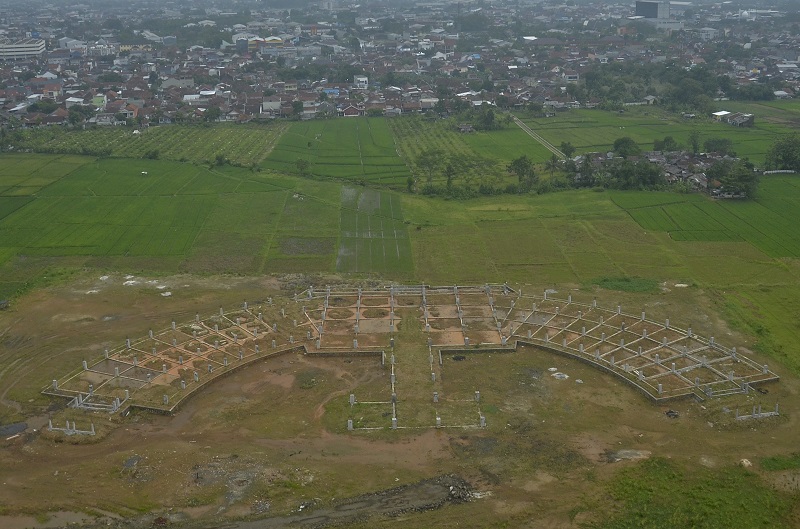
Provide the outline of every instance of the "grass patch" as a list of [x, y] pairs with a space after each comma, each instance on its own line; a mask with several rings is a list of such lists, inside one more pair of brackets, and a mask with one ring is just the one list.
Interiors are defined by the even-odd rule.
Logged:
[[593, 281], [592, 284], [595, 284], [607, 290], [612, 290], [641, 293], [646, 292], [658, 292], [658, 282], [651, 279], [636, 277], [605, 277]]
[[791, 470], [800, 468], [800, 453], [795, 453], [788, 456], [775, 456], [763, 458], [761, 460], [761, 465], [764, 470], [773, 471]]
[[792, 506], [791, 500], [766, 486], [758, 476], [740, 467], [733, 467], [713, 470], [697, 467], [690, 472], [683, 468], [677, 463], [661, 458], [654, 458], [622, 471], [613, 481], [609, 491], [612, 498], [620, 504], [619, 510], [605, 521], [592, 525], [596, 529], [661, 528], [682, 528], [709, 529], [722, 527], [748, 529], [760, 527], [787, 527]]

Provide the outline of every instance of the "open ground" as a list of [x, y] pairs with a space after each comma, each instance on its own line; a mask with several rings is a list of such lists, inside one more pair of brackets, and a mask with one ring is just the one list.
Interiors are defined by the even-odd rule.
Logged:
[[[715, 521], [738, 527], [789, 525], [795, 516], [797, 469], [774, 471], [761, 467], [760, 459], [792, 453], [798, 427], [794, 414], [800, 389], [795, 376], [778, 364], [774, 368], [783, 380], [766, 386], [767, 395], [753, 391], [698, 402], [689, 399], [656, 406], [635, 388], [582, 362], [536, 348], [474, 354], [445, 351], [434, 384], [417, 303], [408, 304], [415, 317], [402, 315], [403, 298], [398, 292], [396, 346], [398, 413], [403, 426], [426, 425], [425, 429], [391, 428], [391, 392], [387, 366], [381, 367], [379, 358], [323, 357], [295, 353], [261, 361], [217, 381], [185, 403], [174, 417], [135, 413], [129, 416], [56, 407], [29, 422], [35, 429], [72, 420], [83, 430], [94, 420], [100, 442], [54, 433], [27, 433], [3, 442], [4, 527], [51, 521], [104, 520], [126, 515], [149, 525], [156, 516], [191, 524], [194, 518], [236, 520], [242, 516], [295, 516], [306, 509], [321, 516], [362, 495], [450, 473], [469, 481], [477, 497], [465, 504], [446, 504], [441, 510], [400, 514], [411, 525], [486, 527], [494, 523], [571, 527], [581, 523], [612, 523], [637, 506], [607, 499], [644, 483], [678, 483], [664, 489], [664, 497], [644, 499], [665, 511], [681, 493], [679, 486], [697, 488], [696, 503], [685, 503], [678, 520], [691, 520], [715, 504]], [[12, 352], [13, 382], [3, 377], [3, 398], [31, 409], [47, 400], [26, 388], [46, 385], [53, 374], [73, 369], [84, 358], [103, 357], [103, 350], [169, 320], [192, 322], [195, 313], [213, 314], [220, 305], [234, 307], [255, 292], [275, 300], [306, 288], [262, 279], [163, 277], [156, 281], [113, 275], [105, 279], [84, 275], [64, 284], [36, 290], [17, 302], [12, 320], [4, 320], [6, 352]], [[717, 318], [703, 319], [714, 311], [702, 289], [676, 289], [661, 294], [596, 292], [600, 303], [611, 298], [625, 306], [646, 307], [649, 320], [696, 321], [693, 332], [732, 344], [749, 340]], [[370, 509], [344, 521], [353, 527], [393, 525], [396, 521]], [[779, 401], [783, 415], [763, 420], [736, 421], [735, 409], [772, 408]], [[430, 293], [431, 322], [444, 321], [456, 305]], [[471, 292], [462, 293], [464, 317], [489, 303], [473, 304]], [[341, 295], [332, 297], [329, 311], [333, 319], [335, 309], [354, 310]], [[348, 416], [359, 426], [386, 425], [380, 430], [346, 430]], [[743, 346], [738, 351], [764, 363], [772, 360]], [[591, 305], [591, 293], [573, 290], [574, 299]], [[362, 312], [380, 307], [365, 296]], [[163, 284], [176, 291], [172, 297], [160, 296]], [[486, 428], [476, 427], [479, 412], [486, 418]], [[755, 463], [749, 470], [738, 465], [743, 458]], [[678, 411], [677, 420], [664, 416], [667, 409]], [[442, 397], [437, 405], [430, 396], [435, 389]], [[553, 378], [551, 367], [569, 378]], [[354, 408], [348, 402], [351, 392], [358, 397]], [[442, 428], [434, 428], [436, 415], [442, 417]], [[629, 458], [650, 458], [644, 463], [628, 462]], [[522, 288], [541, 292], [535, 284]], [[436, 334], [446, 340], [446, 328]]]

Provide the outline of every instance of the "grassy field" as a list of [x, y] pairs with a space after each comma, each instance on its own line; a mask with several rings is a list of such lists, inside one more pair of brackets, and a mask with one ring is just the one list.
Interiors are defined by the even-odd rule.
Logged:
[[[767, 151], [776, 138], [792, 131], [786, 124], [779, 125], [764, 119], [756, 112], [755, 126], [751, 128], [739, 128], [701, 118], [688, 119], [651, 107], [631, 107], [621, 114], [599, 110], [582, 109], [560, 113], [550, 118], [532, 118], [520, 114], [522, 120], [547, 140], [557, 146], [562, 142], [570, 142], [579, 154], [586, 152], [604, 152], [612, 150], [613, 142], [619, 137], [629, 136], [644, 150], [652, 150], [654, 140], [670, 136], [685, 147], [689, 145], [689, 135], [694, 129], [699, 133], [701, 149], [704, 141], [713, 138], [729, 138], [732, 142], [734, 151], [741, 157], [747, 157], [757, 164], [762, 164]], [[728, 109], [728, 102], [720, 102], [720, 109]]]
[[319, 120], [294, 123], [282, 136], [263, 164], [265, 168], [290, 173], [297, 173], [296, 161], [301, 159], [310, 162], [310, 173], [316, 177], [320, 177], [376, 183], [393, 187], [404, 187], [409, 173], [404, 161], [398, 157], [393, 137], [384, 118], [355, 118], [351, 119]]
[[158, 151], [158, 157], [169, 160], [202, 163], [214, 163], [217, 155], [223, 155], [235, 164], [248, 166], [260, 163], [267, 155], [285, 127], [284, 123], [272, 124], [244, 125], [168, 126], [151, 127], [136, 133], [129, 127], [97, 128], [85, 131], [68, 131], [52, 128], [19, 132], [21, 140], [17, 142], [18, 148], [50, 153], [80, 154], [88, 150], [95, 152], [110, 150], [110, 155], [115, 157], [140, 158], [154, 151]]
[[107, 159], [98, 161], [77, 157], [10, 155], [0, 178], [0, 262], [4, 267], [2, 293], [7, 296], [47, 266], [80, 265], [162, 271], [253, 273], [290, 271], [380, 273], [390, 277], [439, 282], [498, 280], [586, 284], [605, 277], [641, 277], [656, 281], [678, 281], [717, 287], [760, 283], [785, 284], [794, 282], [799, 271], [785, 260], [800, 257], [800, 238], [795, 231], [800, 194], [794, 176], [765, 177], [756, 202], [712, 201], [702, 196], [665, 193], [571, 191], [535, 197], [503, 196], [460, 202], [344, 186], [337, 183], [297, 178], [228, 167], [214, 168], [164, 161]]

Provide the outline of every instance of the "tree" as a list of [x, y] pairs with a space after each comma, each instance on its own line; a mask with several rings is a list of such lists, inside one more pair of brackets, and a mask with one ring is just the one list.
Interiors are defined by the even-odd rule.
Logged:
[[560, 160], [558, 156], [554, 152], [550, 158], [545, 164], [545, 168], [550, 171], [552, 180], [555, 170], [559, 168]]
[[663, 151], [670, 152], [680, 150], [681, 146], [676, 142], [672, 136], [667, 136], [662, 140], [655, 139], [653, 147], [654, 151]]
[[699, 152], [700, 144], [700, 133], [696, 130], [692, 130], [689, 135], [688, 139], [693, 153], [696, 154]]
[[766, 168], [779, 170], [784, 169], [800, 171], [800, 136], [793, 134], [781, 138], [775, 141], [768, 151], [766, 157]]
[[707, 174], [709, 180], [718, 182], [722, 191], [726, 193], [731, 193], [735, 195], [741, 195], [748, 198], [754, 198], [757, 191], [759, 181], [759, 177], [752, 164], [744, 160], [731, 161], [721, 160], [716, 162], [708, 169]]
[[626, 136], [618, 139], [614, 141], [613, 148], [614, 152], [623, 158], [638, 155], [640, 151], [638, 144], [631, 138]]
[[533, 162], [525, 155], [513, 160], [507, 166], [508, 171], [518, 176], [519, 191], [528, 190], [535, 182], [536, 177], [534, 169]]
[[221, 115], [221, 111], [219, 107], [212, 107], [207, 108], [203, 116], [205, 122], [213, 122], [218, 120]]
[[441, 149], [429, 149], [422, 152], [416, 159], [416, 166], [427, 173], [427, 181], [430, 185], [433, 179], [433, 175], [441, 166], [444, 153]]
[[303, 102], [298, 100], [299, 101], [293, 101], [292, 104], [292, 111], [295, 116], [299, 116], [302, 115], [303, 111]]
[[58, 104], [51, 100], [43, 99], [32, 104], [27, 107], [26, 111], [32, 113], [38, 112], [40, 113], [49, 114], [53, 112], [58, 108]]
[[706, 152], [714, 152], [723, 155], [732, 155], [736, 154], [731, 150], [732, 144], [732, 140], [725, 138], [710, 138], [703, 143], [703, 146]]
[[305, 159], [300, 158], [295, 161], [295, 164], [299, 174], [304, 177], [310, 176], [310, 171], [311, 163]]
[[533, 171], [533, 163], [525, 154], [513, 160], [507, 166], [508, 171], [517, 175], [520, 185], [526, 177]]
[[562, 142], [560, 145], [560, 151], [564, 154], [566, 158], [572, 158], [574, 153], [575, 153], [576, 149], [570, 142]]

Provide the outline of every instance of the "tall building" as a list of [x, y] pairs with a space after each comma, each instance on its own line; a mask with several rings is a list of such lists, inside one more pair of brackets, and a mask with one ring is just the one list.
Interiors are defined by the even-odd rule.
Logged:
[[666, 31], [683, 30], [683, 21], [677, 20], [670, 18], [670, 1], [637, 0], [635, 6], [635, 18], [641, 19], [645, 22], [654, 26], [658, 29]]
[[0, 39], [0, 61], [12, 61], [29, 59], [35, 57], [41, 57], [45, 50], [45, 40], [31, 38], [29, 39], [23, 39], [14, 41], [6, 39]]
[[637, 0], [635, 10], [635, 15], [643, 17], [647, 19], [668, 19], [670, 15], [670, 9], [669, 2], [664, 1], [664, 2], [645, 0]]

